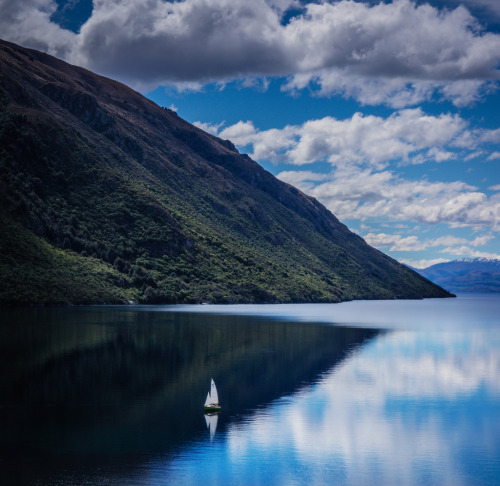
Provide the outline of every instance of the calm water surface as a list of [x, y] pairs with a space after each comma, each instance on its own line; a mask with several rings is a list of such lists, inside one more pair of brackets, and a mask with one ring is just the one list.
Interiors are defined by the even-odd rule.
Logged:
[[[500, 296], [461, 296], [456, 299], [413, 301], [356, 302], [329, 305], [123, 307], [89, 307], [0, 311], [0, 484], [64, 485], [253, 484], [299, 485], [304, 484], [424, 484], [455, 485], [500, 484]], [[216, 380], [223, 409], [217, 416], [204, 416], [202, 406], [212, 377]]]

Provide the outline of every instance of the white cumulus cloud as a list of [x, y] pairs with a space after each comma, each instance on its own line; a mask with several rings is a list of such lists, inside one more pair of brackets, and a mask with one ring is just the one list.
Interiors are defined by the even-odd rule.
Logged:
[[[311, 87], [320, 95], [340, 94], [366, 104], [386, 104], [399, 108], [429, 100], [434, 95], [451, 100], [458, 105], [466, 105], [479, 99], [483, 91], [499, 80], [500, 35], [482, 30], [478, 22], [464, 6], [442, 9], [408, 0], [396, 0], [375, 5], [347, 0], [302, 4], [298, 1], [280, 0], [193, 0], [174, 1], [151, 0], [147, 2], [94, 0], [92, 15], [77, 34], [63, 29], [50, 20], [57, 4], [52, 0], [3, 0], [0, 4], [0, 30], [6, 39], [46, 51], [136, 86], [176, 85], [198, 87], [206, 83], [262, 79], [275, 76], [287, 78], [286, 90], [298, 90]], [[291, 21], [284, 21], [284, 14], [291, 7], [299, 8]]]
[[391, 161], [398, 160], [409, 162], [418, 156], [420, 163], [429, 160], [440, 162], [452, 159], [457, 156], [447, 148], [462, 143], [458, 140], [464, 137], [472, 139], [473, 135], [467, 129], [467, 124], [458, 115], [444, 114], [433, 116], [425, 114], [421, 108], [399, 110], [386, 118], [378, 116], [356, 113], [350, 118], [342, 120], [327, 116], [321, 119], [307, 121], [301, 125], [290, 125], [283, 128], [259, 131], [251, 121], [241, 121], [219, 132], [220, 137], [230, 139], [239, 146], [253, 145], [253, 158], [278, 162], [283, 160], [296, 165], [308, 164], [321, 160], [326, 160], [334, 165], [357, 164], [368, 163], [380, 169], [386, 167]]
[[[452, 227], [461, 227], [468, 226], [500, 231], [500, 200], [493, 197], [489, 198], [483, 193], [476, 191], [474, 187], [462, 182], [433, 182], [422, 180], [409, 180], [398, 177], [390, 171], [374, 172], [368, 169], [362, 170], [356, 167], [341, 170], [336, 170], [328, 180], [314, 186], [307, 182], [301, 183], [299, 178], [294, 179], [300, 189], [315, 197], [324, 204], [341, 220], [373, 220], [412, 221], [425, 224], [445, 223]], [[285, 173], [277, 176], [287, 182], [293, 177], [292, 170]]]
[[460, 4], [466, 5], [468, 7], [474, 8], [478, 9], [483, 12], [487, 15], [500, 20], [500, 3], [496, 0], [448, 0], [449, 6], [456, 6]]
[[43, 51], [60, 58], [70, 58], [77, 41], [77, 35], [50, 21], [51, 15], [57, 10], [57, 4], [52, 0], [20, 0], [14, 1], [0, 0], [0, 38], [29, 47]]
[[371, 245], [378, 248], [389, 248], [390, 251], [419, 251], [431, 248], [454, 245], [467, 245], [475, 247], [479, 247], [485, 245], [495, 237], [490, 234], [479, 236], [472, 240], [451, 235], [442, 236], [437, 238], [422, 240], [417, 235], [403, 236], [399, 234], [373, 233], [368, 233], [363, 238]]
[[452, 247], [446, 248], [442, 250], [443, 253], [447, 253], [453, 255], [465, 256], [473, 258], [483, 258], [496, 259], [500, 259], [500, 254], [498, 253], [486, 252], [482, 251], [474, 250], [469, 247], [464, 245], [459, 247]]
[[499, 151], [495, 151], [490, 154], [487, 159], [489, 161], [493, 160], [497, 160], [500, 159], [500, 153]]
[[417, 269], [423, 269], [436, 264], [447, 262], [450, 260], [443, 258], [427, 259], [421, 259], [417, 260], [404, 258], [401, 258], [397, 260], [405, 264]]

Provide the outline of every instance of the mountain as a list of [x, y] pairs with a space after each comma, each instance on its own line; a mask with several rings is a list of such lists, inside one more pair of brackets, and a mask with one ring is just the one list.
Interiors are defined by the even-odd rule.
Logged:
[[466, 258], [458, 260], [437, 264], [417, 271], [430, 280], [452, 292], [468, 292], [485, 293], [500, 292], [500, 260], [483, 258], [475, 258], [473, 259]]
[[229, 140], [221, 140], [199, 129], [122, 84], [68, 64], [45, 54], [0, 40], [0, 220], [0, 303], [4, 305], [23, 304], [86, 303], [267, 302], [338, 302], [342, 300], [443, 297], [451, 294], [363, 242], [317, 201], [271, 175], [245, 154], [240, 154]]

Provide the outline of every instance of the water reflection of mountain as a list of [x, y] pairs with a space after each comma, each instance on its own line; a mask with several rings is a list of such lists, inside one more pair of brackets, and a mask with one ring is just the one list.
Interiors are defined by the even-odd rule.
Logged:
[[[2, 430], [1, 449], [13, 451], [16, 445], [24, 450], [23, 460], [30, 462], [28, 449], [38, 456], [42, 450], [46, 456], [45, 465], [53, 459], [81, 466], [82, 457], [100, 463], [126, 456], [126, 469], [146, 454], [167, 454], [197, 436], [205, 427], [202, 407], [210, 377], [216, 378], [223, 410], [219, 420], [218, 430], [248, 411], [264, 405], [309, 383], [343, 359], [347, 353], [373, 335], [375, 331], [290, 322], [273, 321], [244, 317], [147, 312], [116, 308], [76, 308], [72, 309], [42, 309], [20, 312], [4, 311], [8, 324], [1, 327], [0, 358], [4, 372], [0, 379], [0, 404], [4, 410], [0, 423]], [[11, 462], [19, 459], [14, 451]]]

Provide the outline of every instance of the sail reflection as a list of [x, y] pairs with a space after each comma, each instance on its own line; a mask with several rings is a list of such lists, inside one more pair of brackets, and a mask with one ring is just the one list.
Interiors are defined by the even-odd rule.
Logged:
[[209, 413], [204, 415], [207, 427], [209, 430], [210, 435], [210, 439], [212, 442], [217, 428], [218, 418], [218, 413], [216, 412], [214, 413]]

